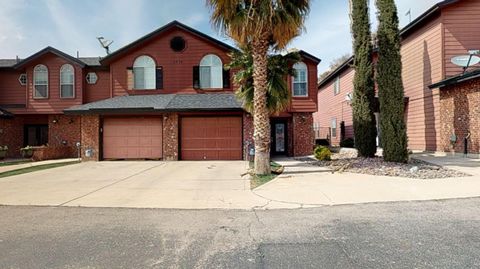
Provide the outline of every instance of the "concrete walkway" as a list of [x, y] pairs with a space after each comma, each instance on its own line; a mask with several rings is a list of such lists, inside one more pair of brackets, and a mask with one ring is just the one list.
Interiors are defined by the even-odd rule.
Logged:
[[448, 156], [440, 154], [420, 153], [414, 155], [411, 157], [428, 162], [445, 167], [451, 169], [461, 171], [471, 175], [480, 176], [480, 159], [468, 158], [463, 157], [459, 156]]
[[[307, 164], [295, 160], [289, 159], [278, 162], [286, 167], [284, 173], [276, 179], [252, 191], [257, 195], [270, 201], [266, 208], [275, 208], [287, 204], [293, 207], [308, 207], [326, 205], [334, 205], [364, 203], [381, 202], [429, 200], [474, 197], [480, 197], [480, 176], [457, 178], [424, 180], [348, 173], [332, 173], [324, 170], [315, 172], [309, 171], [305, 173], [297, 172]], [[471, 167], [467, 171], [478, 173], [479, 167]]]
[[[0, 166], [0, 173], [11, 171], [24, 168], [48, 164], [61, 163], [78, 161], [77, 157], [73, 159], [66, 159], [50, 160], [34, 162], [30, 162], [15, 164]], [[21, 161], [23, 160], [18, 160]], [[29, 160], [24, 160], [27, 161]]]

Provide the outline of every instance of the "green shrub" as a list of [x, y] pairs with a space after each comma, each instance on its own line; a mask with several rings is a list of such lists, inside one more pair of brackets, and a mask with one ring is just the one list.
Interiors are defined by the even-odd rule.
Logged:
[[354, 139], [352, 138], [348, 138], [340, 142], [340, 146], [346, 148], [354, 148], [355, 146]]
[[331, 153], [330, 149], [324, 146], [317, 146], [314, 151], [314, 154], [315, 158], [321, 161], [330, 161], [332, 153]]

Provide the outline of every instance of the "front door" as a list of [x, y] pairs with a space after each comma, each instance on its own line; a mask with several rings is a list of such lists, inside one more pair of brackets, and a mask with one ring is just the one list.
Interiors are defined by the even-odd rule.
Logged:
[[286, 155], [287, 151], [287, 125], [285, 121], [273, 121], [272, 124], [272, 147], [271, 151], [273, 155]]

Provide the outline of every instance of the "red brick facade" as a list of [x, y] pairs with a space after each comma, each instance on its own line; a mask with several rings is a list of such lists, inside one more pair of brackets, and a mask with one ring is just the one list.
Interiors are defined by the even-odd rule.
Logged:
[[293, 143], [293, 156], [297, 157], [298, 156], [307, 156], [313, 154], [314, 141], [315, 137], [314, 138], [313, 123], [313, 117], [311, 113], [293, 113], [292, 124], [294, 132]]
[[[100, 139], [100, 117], [97, 115], [88, 115], [84, 116], [81, 116], [81, 152], [82, 160], [87, 161], [97, 161], [101, 160]], [[87, 157], [87, 151], [91, 155]]]
[[168, 113], [163, 115], [163, 154], [164, 160], [171, 161], [175, 161], [179, 159], [178, 145], [179, 133], [179, 118], [177, 113]]
[[[440, 106], [441, 128], [441, 146], [443, 151], [462, 153], [464, 152], [464, 140], [469, 132], [471, 136], [468, 142], [468, 149], [469, 153], [480, 154], [480, 79], [477, 78], [470, 81], [446, 87], [440, 90]], [[454, 134], [458, 141], [454, 142], [449, 141]]]

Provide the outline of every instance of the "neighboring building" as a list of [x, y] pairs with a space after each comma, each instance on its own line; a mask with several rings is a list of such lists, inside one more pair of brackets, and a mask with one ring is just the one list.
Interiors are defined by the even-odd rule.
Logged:
[[[23, 60], [0, 60], [0, 145], [8, 145], [10, 156], [17, 156], [19, 148], [26, 145], [37, 146], [48, 145], [36, 149], [36, 153], [48, 158], [73, 157], [77, 155], [76, 143], [81, 142], [81, 156], [85, 160], [122, 159], [204, 160], [239, 160], [247, 157], [247, 147], [252, 144], [253, 126], [252, 117], [244, 111], [234, 95], [235, 88], [232, 82], [232, 74], [222, 68], [229, 60], [229, 54], [234, 48], [178, 22], [174, 21], [103, 58], [75, 58], [49, 47]], [[317, 97], [316, 78], [319, 59], [301, 50], [302, 62], [294, 66], [299, 74], [298, 79], [287, 78], [293, 97], [288, 110], [272, 118], [272, 153], [293, 156], [310, 155], [313, 147], [313, 114], [317, 109]]]
[[[468, 50], [480, 49], [480, 36], [477, 29], [480, 24], [480, 1], [474, 0], [446, 0], [435, 5], [411, 23], [401, 30], [402, 45], [403, 81], [405, 92], [405, 119], [408, 129], [409, 149], [419, 151], [448, 151], [449, 147], [445, 143], [454, 133], [449, 134], [442, 132], [442, 126], [454, 123], [445, 121], [447, 117], [443, 113], [440, 90], [428, 87], [450, 77], [459, 75], [463, 72], [462, 68], [451, 63], [451, 57], [468, 54]], [[351, 102], [347, 96], [353, 92], [353, 83], [354, 71], [351, 65], [354, 59], [349, 59], [319, 83], [318, 101], [320, 110], [314, 115], [315, 127], [336, 127], [336, 135], [332, 134], [332, 144], [337, 145], [340, 141], [340, 122], [344, 120], [346, 128], [346, 137], [353, 137], [352, 116]], [[457, 132], [458, 143], [464, 139], [465, 132]], [[377, 106], [377, 118], [382, 116]], [[473, 143], [478, 145], [478, 138]], [[459, 144], [454, 147], [459, 151]], [[469, 117], [475, 117], [474, 113]]]

